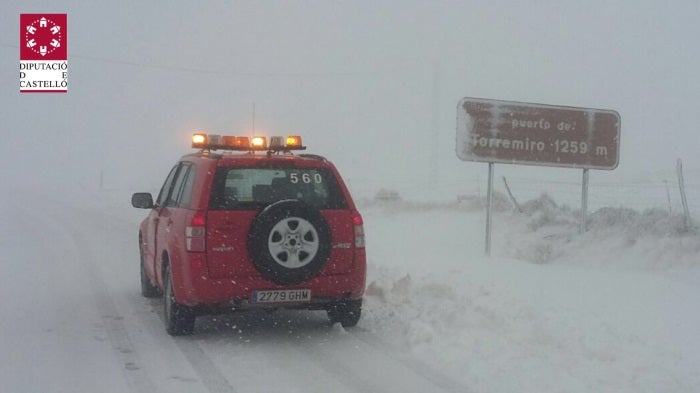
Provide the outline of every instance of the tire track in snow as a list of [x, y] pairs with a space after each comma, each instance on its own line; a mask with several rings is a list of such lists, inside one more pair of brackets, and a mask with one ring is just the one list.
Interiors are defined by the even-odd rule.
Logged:
[[[142, 367], [138, 354], [124, 324], [123, 318], [106, 288], [106, 284], [101, 274], [90, 261], [100, 260], [100, 255], [90, 247], [85, 247], [93, 245], [85, 237], [81, 229], [75, 227], [74, 215], [68, 219], [63, 219], [55, 217], [55, 211], [46, 208], [42, 211], [19, 205], [15, 208], [23, 210], [23, 216], [30, 217], [36, 222], [41, 222], [44, 230], [49, 232], [55, 238], [64, 238], [62, 244], [69, 245], [69, 257], [78, 262], [88, 277], [90, 289], [97, 310], [101, 311], [101, 321], [110, 343], [124, 367], [122, 373], [131, 391], [135, 393], [157, 393], [158, 389]], [[33, 206], [42, 206], [38, 203]], [[90, 251], [86, 256], [85, 251]]]
[[[103, 225], [103, 222], [73, 207], [63, 206], [59, 209], [45, 209], [41, 213], [25, 207], [17, 206], [38, 220], [42, 221], [47, 228], [51, 227], [51, 232], [66, 239], [65, 244], [70, 244], [70, 249], [74, 259], [79, 259], [83, 269], [88, 275], [95, 303], [102, 312], [101, 320], [110, 343], [117, 353], [124, 366], [123, 374], [133, 393], [158, 393], [159, 391], [143, 367], [133, 343], [124, 324], [124, 319], [107, 290], [103, 275], [91, 261], [97, 261], [104, 257], [105, 251], [94, 249], [97, 245], [85, 236], [86, 229], [96, 229], [91, 225], [86, 228], [75, 224], [79, 222]], [[212, 361], [195, 341], [187, 337], [179, 337], [172, 340], [210, 393], [235, 393], [236, 391]], [[55, 217], [59, 210], [64, 217]], [[162, 312], [157, 312], [162, 323]]]
[[388, 393], [397, 392], [445, 393], [470, 392], [470, 390], [458, 384], [446, 376], [441, 375], [426, 365], [414, 360], [396, 357], [396, 350], [368, 331], [358, 328], [352, 328], [335, 337], [334, 341], [342, 341], [342, 346], [348, 352], [337, 352], [338, 342], [326, 343], [305, 341], [294, 345], [308, 358], [314, 361], [323, 369], [335, 375], [343, 383], [359, 392], [384, 392]]
[[[327, 325], [326, 319], [308, 315], [300, 311], [281, 311], [272, 315], [252, 314], [223, 316], [216, 322], [203, 320], [204, 337], [199, 343], [203, 351], [213, 357], [216, 363], [230, 365], [228, 371], [244, 366], [235, 372], [236, 377], [242, 377], [245, 382], [238, 389], [242, 392], [272, 391], [341, 392], [368, 392], [372, 393], [401, 392], [429, 392], [442, 393], [468, 392], [469, 390], [454, 383], [438, 381], [441, 375], [420, 369], [427, 367], [419, 362], [410, 363], [385, 344], [369, 343], [356, 337], [352, 332], [357, 329], [349, 329], [350, 333]], [[261, 367], [269, 377], [252, 385], [261, 371], [255, 367]], [[240, 325], [244, 330], [234, 330]], [[284, 391], [279, 386], [286, 386]]]
[[[83, 263], [91, 279], [91, 284], [99, 309], [105, 311], [102, 319], [111, 344], [121, 355], [127, 371], [125, 375], [130, 386], [134, 387], [134, 392], [142, 393], [157, 393], [158, 390], [141, 365], [137, 353], [126, 328], [115, 304], [106, 289], [106, 284], [101, 274], [92, 263]], [[216, 366], [195, 341], [187, 337], [171, 337], [173, 342], [184, 356], [200, 379], [200, 381], [210, 393], [235, 393], [236, 391]], [[90, 260], [99, 260], [100, 253], [89, 247], [94, 244], [84, 238], [83, 228], [71, 228], [73, 235], [73, 245], [81, 244], [88, 247], [90, 258], [82, 259], [83, 262]], [[163, 313], [157, 312], [162, 324]], [[165, 334], [164, 328], [161, 334]], [[85, 218], [91, 219], [90, 215]]]
[[[230, 383], [217, 366], [205, 352], [197, 342], [196, 336], [192, 336], [172, 337], [166, 334], [165, 328], [161, 328], [160, 334], [165, 335], [173, 342], [191, 366], [202, 383], [210, 393], [234, 393], [237, 391]], [[162, 298], [150, 300], [152, 312], [157, 315], [162, 327], [164, 325], [164, 317], [162, 312], [163, 302]], [[158, 332], [151, 332], [151, 334], [159, 334]], [[150, 321], [143, 321], [145, 325]]]
[[471, 392], [472, 390], [465, 387], [452, 378], [413, 358], [395, 355], [399, 352], [397, 348], [385, 342], [379, 337], [368, 330], [360, 327], [356, 327], [350, 330], [350, 334], [391, 358], [403, 364], [418, 375], [420, 375], [445, 391], [454, 393], [461, 392]]
[[95, 270], [90, 268], [88, 272], [92, 279], [91, 286], [99, 309], [103, 311], [102, 321], [112, 347], [118, 352], [125, 369], [123, 373], [127, 381], [133, 392], [144, 393], [154, 393], [159, 391], [156, 386], [152, 381], [144, 368], [133, 343], [124, 324], [123, 318], [120, 314], [114, 302], [107, 292], [104, 288], [104, 282]]
[[367, 391], [372, 392], [370, 388], [360, 389], [338, 377], [336, 370], [326, 371], [313, 360], [300, 351], [295, 343], [314, 343], [327, 340], [329, 331], [325, 319], [317, 319], [302, 311], [280, 311], [273, 314], [259, 310], [243, 313], [201, 318], [199, 341], [201, 347], [222, 369], [228, 377], [240, 381], [236, 387], [240, 392], [304, 392], [313, 393], [317, 392], [354, 393]]
[[236, 391], [231, 385], [216, 365], [198, 344], [198, 343], [191, 338], [181, 337], [179, 338], [173, 338], [177, 346], [189, 362], [203, 383], [211, 393], [235, 393]]

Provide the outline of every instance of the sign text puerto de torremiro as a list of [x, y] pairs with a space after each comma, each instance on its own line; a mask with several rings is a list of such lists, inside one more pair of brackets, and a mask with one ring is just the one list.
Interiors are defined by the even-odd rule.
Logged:
[[465, 98], [458, 103], [457, 146], [457, 156], [465, 161], [552, 166], [611, 170], [617, 167], [619, 161], [620, 117], [617, 112], [610, 110], [593, 109], [471, 98]]

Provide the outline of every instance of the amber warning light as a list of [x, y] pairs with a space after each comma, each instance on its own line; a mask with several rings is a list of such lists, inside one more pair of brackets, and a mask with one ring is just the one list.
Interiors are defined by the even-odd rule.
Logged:
[[192, 138], [192, 147], [195, 148], [203, 148], [205, 147], [207, 143], [207, 139], [206, 134], [194, 134]]
[[293, 135], [285, 137], [279, 136], [271, 136], [269, 145], [265, 136], [254, 136], [251, 138], [244, 136], [223, 136], [214, 134], [196, 133], [192, 137], [192, 147], [205, 150], [218, 150], [247, 151], [252, 152], [257, 151], [280, 152], [288, 152], [294, 150], [305, 150], [306, 148], [302, 143], [301, 135]]
[[266, 139], [264, 136], [254, 136], [251, 141], [251, 147], [255, 150], [264, 150], [267, 148], [267, 144]]

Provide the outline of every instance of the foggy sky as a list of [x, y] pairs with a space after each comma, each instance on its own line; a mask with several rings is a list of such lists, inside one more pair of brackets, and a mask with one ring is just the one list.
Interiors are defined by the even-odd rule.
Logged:
[[[310, 152], [326, 155], [334, 161], [353, 189], [369, 194], [382, 187], [414, 191], [427, 186], [470, 189], [485, 176], [485, 164], [460, 162], [454, 154], [456, 103], [465, 96], [617, 110], [622, 118], [620, 166], [613, 172], [594, 171], [592, 180], [655, 176], [662, 171], [673, 171], [676, 158], [683, 158], [687, 173], [700, 173], [700, 141], [696, 107], [700, 104], [700, 7], [696, 1], [660, 2], [624, 1], [547, 2], [333, 1], [196, 2], [192, 1], [3, 1], [0, 8], [0, 123], [3, 129], [0, 176], [7, 186], [32, 184], [79, 189], [97, 189], [101, 175], [104, 188], [147, 191], [159, 187], [168, 170], [181, 154], [190, 152], [189, 135], [195, 131], [250, 135], [254, 108], [256, 132], [271, 135], [302, 134]], [[19, 13], [68, 13], [69, 89], [68, 94], [22, 94], [18, 93]], [[499, 166], [500, 171], [522, 177], [581, 178], [577, 170]]]

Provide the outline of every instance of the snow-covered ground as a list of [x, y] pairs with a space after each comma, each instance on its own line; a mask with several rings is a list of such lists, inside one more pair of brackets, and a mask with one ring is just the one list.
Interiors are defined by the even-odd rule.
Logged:
[[70, 199], [31, 191], [13, 190], [2, 195], [0, 297], [3, 317], [0, 323], [0, 379], [3, 391], [14, 392], [431, 392], [692, 392], [700, 390], [700, 312], [700, 234], [680, 232], [681, 220], [660, 211], [639, 212], [618, 208], [591, 213], [589, 232], [579, 236], [576, 213], [544, 197], [523, 204], [523, 213], [514, 213], [503, 200], [494, 218], [493, 257], [484, 257], [484, 212], [478, 199], [465, 198], [459, 202], [362, 202], [370, 268], [364, 316], [356, 329], [329, 326], [322, 312], [255, 313], [198, 318], [195, 336], [172, 338], [163, 331], [160, 300], [145, 299], [139, 296], [136, 226], [145, 213], [129, 207], [127, 192], [103, 192]]
[[622, 209], [609, 209], [592, 214], [589, 233], [579, 236], [576, 215], [545, 197], [525, 204], [523, 214], [501, 211], [494, 219], [493, 258], [483, 258], [484, 212], [470, 203], [442, 205], [399, 203], [372, 206], [365, 211], [372, 264], [367, 317], [363, 323], [378, 335], [446, 373], [474, 391], [491, 392], [529, 391], [608, 392], [700, 391], [700, 351], [698, 301], [700, 293], [700, 235], [679, 234], [680, 220], [658, 211], [639, 213]]

